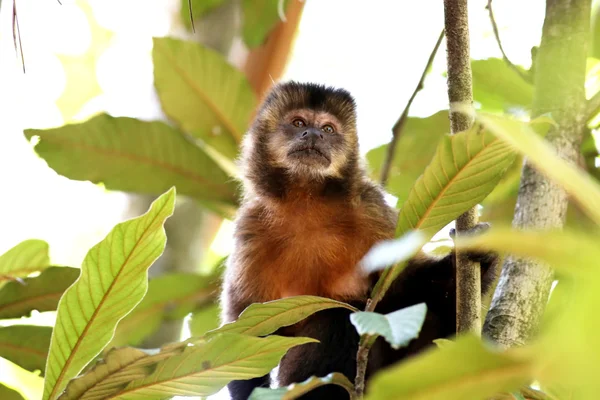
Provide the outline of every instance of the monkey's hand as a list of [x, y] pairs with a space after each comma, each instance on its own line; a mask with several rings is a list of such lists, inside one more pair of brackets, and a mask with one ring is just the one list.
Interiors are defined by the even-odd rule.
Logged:
[[[496, 270], [500, 260], [499, 255], [495, 252], [467, 251], [466, 254], [469, 260], [480, 264], [482, 272], [482, 291], [485, 293], [495, 278], [496, 274]], [[491, 226], [491, 224], [486, 222], [481, 222], [476, 225], [467, 231], [459, 233], [462, 236], [470, 236], [479, 235], [487, 231]], [[451, 238], [454, 240], [456, 236], [456, 231], [453, 227], [449, 233]]]

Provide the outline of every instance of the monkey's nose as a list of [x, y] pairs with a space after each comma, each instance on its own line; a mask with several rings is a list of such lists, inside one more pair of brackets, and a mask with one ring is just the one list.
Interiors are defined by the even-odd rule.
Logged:
[[318, 130], [313, 128], [310, 128], [303, 132], [301, 136], [302, 138], [307, 140], [311, 139], [315, 140], [320, 138], [321, 139], [325, 138], [324, 137], [321, 131]]

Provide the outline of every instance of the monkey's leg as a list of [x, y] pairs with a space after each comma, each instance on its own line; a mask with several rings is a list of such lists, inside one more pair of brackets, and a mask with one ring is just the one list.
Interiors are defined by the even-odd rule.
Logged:
[[268, 373], [266, 376], [251, 379], [249, 380], [242, 380], [234, 381], [230, 382], [227, 386], [232, 400], [247, 400], [250, 395], [255, 388], [259, 387], [263, 387], [268, 388], [270, 380]]

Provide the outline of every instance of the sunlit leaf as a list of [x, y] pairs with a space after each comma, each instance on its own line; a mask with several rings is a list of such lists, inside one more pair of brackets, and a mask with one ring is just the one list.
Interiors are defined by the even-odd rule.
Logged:
[[153, 56], [155, 84], [162, 107], [166, 114], [180, 125], [183, 130], [201, 139], [223, 155], [233, 159], [236, 155], [242, 136], [248, 128], [252, 114], [256, 105], [256, 98], [245, 76], [229, 64], [223, 56], [212, 50], [196, 43], [167, 38], [154, 38]]
[[58, 398], [61, 400], [73, 400], [77, 399], [86, 400], [104, 400], [110, 393], [115, 393], [125, 387], [131, 380], [141, 378], [145, 376], [143, 369], [139, 374], [133, 373], [128, 374], [122, 379], [115, 375], [119, 372], [130, 366], [135, 362], [147, 356], [145, 352], [132, 348], [123, 348], [119, 349], [113, 349], [108, 352], [102, 361], [97, 363], [88, 371], [84, 374], [70, 381], [66, 388], [64, 393]]
[[106, 114], [100, 114], [85, 122], [46, 130], [27, 129], [24, 134], [30, 139], [34, 136], [39, 136], [40, 140], [35, 147], [36, 152], [59, 174], [75, 180], [88, 180], [95, 183], [102, 182], [107, 189], [145, 193], [157, 195], [165, 191], [172, 186], [176, 186], [179, 193], [202, 199], [219, 201], [235, 205], [235, 194], [237, 186], [216, 163], [188, 140], [177, 130], [160, 121], [148, 122], [126, 117], [116, 118]]
[[181, 319], [200, 305], [212, 300], [216, 296], [217, 286], [216, 277], [187, 273], [173, 273], [151, 279], [148, 285], [148, 291], [142, 300], [133, 311], [120, 321], [110, 346], [135, 345], [139, 344], [142, 340], [157, 330], [164, 318]]
[[64, 70], [66, 79], [65, 88], [63, 92], [56, 102], [65, 122], [71, 121], [80, 111], [86, 102], [103, 93], [97, 79], [97, 67], [98, 61], [105, 51], [111, 44], [114, 34], [113, 32], [108, 30], [97, 23], [91, 5], [86, 1], [77, 0], [76, 5], [84, 12], [90, 31], [90, 47], [86, 49], [85, 54], [75, 55], [57, 55], [61, 62]]
[[44, 241], [35, 239], [32, 239], [21, 242], [0, 256], [0, 285], [3, 281], [12, 280], [18, 277], [23, 277], [35, 272], [42, 271], [50, 266], [49, 253], [49, 245]]
[[206, 332], [218, 328], [220, 323], [220, 314], [219, 316], [220, 309], [217, 303], [212, 305], [205, 307], [194, 313], [192, 315], [189, 322], [189, 327], [192, 337], [199, 337], [203, 336]]
[[60, 301], [47, 364], [43, 400], [54, 400], [62, 391], [70, 379], [77, 375], [86, 364], [97, 355], [112, 338], [117, 323], [141, 301], [147, 289], [147, 269], [163, 252], [166, 240], [163, 224], [173, 211], [175, 202], [175, 189], [173, 188], [153, 201], [148, 212], [141, 216], [116, 225], [106, 237], [89, 251], [83, 262], [80, 277], [65, 293]]
[[194, 22], [194, 26], [197, 27], [202, 16], [213, 10], [223, 4], [224, 0], [181, 0], [181, 9], [180, 16], [183, 23], [188, 30], [192, 30], [192, 22], [190, 18], [190, 14], [189, 3], [191, 3], [192, 13], [192, 17]]
[[158, 364], [155, 371], [148, 377], [132, 381], [125, 389], [113, 398], [121, 400], [130, 399], [138, 399], [142, 396], [152, 396], [160, 398], [176, 395], [189, 396], [209, 396], [219, 391], [232, 380], [249, 379], [262, 376], [270, 372], [279, 362], [288, 349], [306, 343], [317, 342], [313, 339], [300, 337], [294, 338], [275, 336], [260, 338], [244, 335], [225, 333], [211, 338], [203, 345], [186, 347], [183, 353], [170, 357]]
[[22, 395], [18, 392], [5, 386], [1, 384], [0, 385], [0, 399], [5, 400], [25, 400]]
[[350, 315], [351, 322], [355, 327], [359, 335], [381, 336], [390, 343], [393, 348], [397, 349], [401, 347], [407, 346], [410, 341], [418, 337], [425, 319], [427, 308], [426, 303], [422, 303], [401, 309], [385, 315], [373, 312], [358, 312]]
[[491, 58], [483, 60], [474, 60], [471, 62], [473, 85], [473, 97], [475, 101], [481, 104], [482, 109], [493, 111], [505, 111], [516, 107], [525, 108], [530, 108], [533, 98], [533, 86], [522, 79], [515, 71], [510, 68], [504, 60], [496, 58]]
[[242, 28], [242, 36], [245, 44], [252, 48], [262, 45], [266, 40], [266, 38], [280, 19], [278, 10], [278, 6], [282, 6], [281, 10], [285, 13], [288, 0], [242, 0], [243, 23]]
[[414, 256], [427, 242], [427, 238], [419, 231], [411, 231], [399, 238], [380, 242], [375, 244], [367, 253], [363, 258], [360, 263], [364, 270], [369, 273], [389, 267], [397, 263], [408, 260]]
[[321, 378], [313, 376], [302, 382], [293, 384], [288, 386], [275, 389], [259, 388], [254, 389], [249, 398], [249, 400], [292, 400], [298, 398], [316, 388], [327, 385], [334, 384], [342, 387], [350, 393], [354, 392], [354, 386], [347, 377], [340, 373], [331, 373], [328, 375]]
[[482, 399], [503, 391], [512, 391], [531, 381], [534, 365], [528, 357], [494, 350], [482, 343], [480, 339], [471, 334], [457, 339], [452, 345], [441, 348], [433, 348], [410, 359], [378, 373], [372, 378], [367, 389], [366, 400], [401, 399], [420, 400], [449, 400]]
[[55, 310], [58, 304], [59, 299], [67, 288], [76, 280], [79, 275], [80, 270], [76, 268], [62, 267], [50, 267], [42, 272], [39, 276], [32, 278], [24, 278], [21, 282], [17, 281], [9, 282], [0, 289], [0, 318], [17, 318], [30, 316], [32, 311], [35, 310], [42, 312]]
[[27, 370], [31, 371], [40, 370], [44, 374], [46, 361], [52, 332], [52, 328], [45, 326], [23, 325], [10, 325], [12, 326], [0, 327], [0, 357], [7, 359]]
[[326, 298], [315, 296], [295, 296], [267, 302], [251, 304], [240, 315], [236, 321], [226, 324], [215, 330], [208, 332], [206, 336], [211, 336], [222, 333], [232, 333], [256, 336], [262, 336], [270, 334], [274, 332], [281, 327], [292, 325], [319, 311], [332, 308], [337, 308], [342, 307], [353, 311], [357, 311], [355, 308], [345, 303]]
[[480, 131], [477, 126], [467, 131], [443, 138], [432, 161], [412, 188], [407, 200], [402, 205], [396, 232], [397, 236], [414, 229], [422, 230], [429, 238], [446, 225], [463, 213], [480, 202], [491, 192], [506, 170], [513, 162], [515, 155], [508, 145], [488, 132]]
[[600, 226], [600, 186], [587, 174], [575, 166], [559, 157], [552, 146], [533, 132], [529, 126], [507, 118], [489, 114], [477, 113], [476, 118], [497, 137], [526, 156], [530, 162], [534, 164], [536, 168], [565, 189], [582, 208]]
[[[422, 173], [434, 155], [439, 142], [445, 134], [450, 132], [448, 111], [443, 110], [425, 118], [408, 117], [396, 145], [396, 155], [391, 166], [389, 177], [386, 187], [387, 191], [398, 198], [399, 202], [406, 200], [411, 188], [417, 179]], [[371, 178], [380, 181], [381, 172], [388, 149], [388, 145], [383, 145], [368, 152], [366, 156], [370, 171]]]

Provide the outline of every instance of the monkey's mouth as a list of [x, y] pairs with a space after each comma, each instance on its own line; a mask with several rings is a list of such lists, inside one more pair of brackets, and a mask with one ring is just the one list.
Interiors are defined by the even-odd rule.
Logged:
[[315, 147], [307, 146], [305, 147], [299, 148], [292, 151], [288, 154], [291, 155], [302, 156], [312, 158], [318, 158], [325, 159], [328, 163], [330, 162], [330, 158], [324, 153]]

